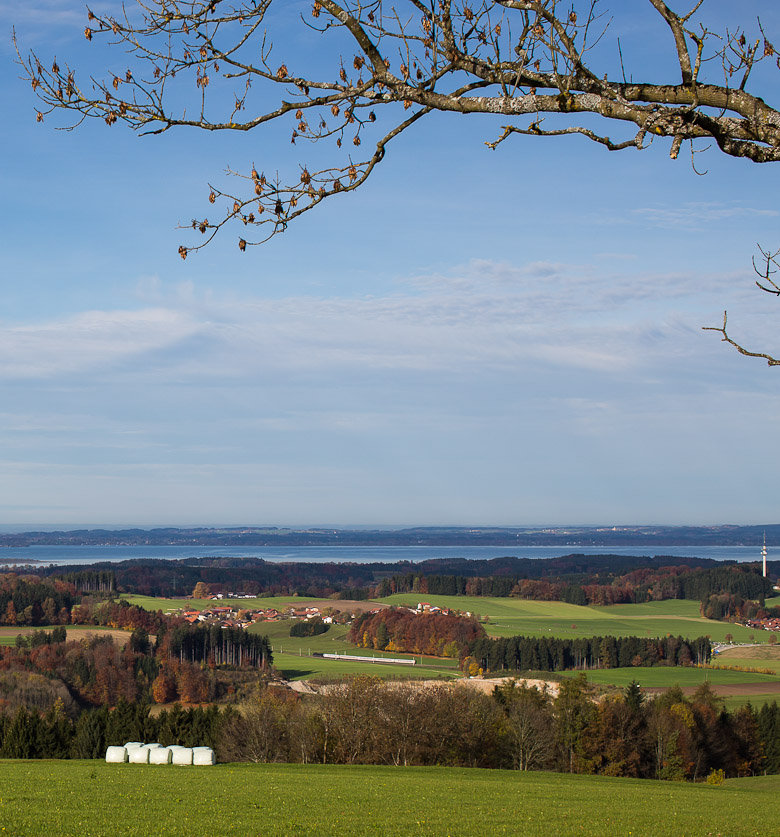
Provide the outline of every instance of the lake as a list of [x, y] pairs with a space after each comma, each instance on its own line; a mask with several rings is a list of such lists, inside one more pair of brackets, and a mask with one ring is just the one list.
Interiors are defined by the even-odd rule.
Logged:
[[[761, 560], [760, 548], [736, 546], [635, 546], [631, 547], [541, 546], [518, 547], [484, 546], [441, 547], [431, 546], [371, 546], [227, 547], [122, 545], [82, 546], [61, 545], [42, 545], [38, 546], [0, 548], [0, 559], [3, 563], [86, 564], [101, 562], [115, 562], [133, 559], [173, 559], [219, 557], [254, 557], [274, 562], [354, 562], [359, 563], [408, 561], [413, 562], [442, 558], [486, 559], [509, 556], [543, 559], [572, 554], [603, 554], [637, 556], [697, 557], [744, 562]], [[768, 548], [768, 560], [780, 560], [780, 547]]]

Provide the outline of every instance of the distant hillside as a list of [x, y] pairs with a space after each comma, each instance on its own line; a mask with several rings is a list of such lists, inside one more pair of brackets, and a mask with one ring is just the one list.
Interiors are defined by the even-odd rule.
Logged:
[[302, 529], [267, 527], [203, 528], [168, 528], [112, 530], [106, 529], [84, 529], [68, 531], [35, 531], [12, 534], [0, 534], [0, 546], [19, 547], [38, 545], [103, 545], [254, 546], [471, 546], [589, 546], [620, 547], [641, 546], [760, 546], [765, 534], [768, 546], [780, 546], [780, 524], [749, 526], [724, 525], [703, 527], [687, 526], [565, 527], [540, 528], [514, 527], [422, 527], [397, 530], [368, 530], [316, 528]]
[[[165, 597], [191, 591], [200, 581], [221, 592], [238, 591], [252, 594], [305, 595], [321, 598], [337, 593], [341, 598], [365, 599], [397, 592], [424, 590], [470, 595], [511, 596], [518, 581], [537, 580], [523, 596], [583, 603], [587, 596], [608, 603], [636, 601], [635, 590], [643, 590], [639, 600], [644, 601], [655, 584], [662, 586], [651, 595], [655, 598], [686, 598], [691, 596], [688, 578], [711, 578], [702, 585], [697, 585], [694, 597], [700, 599], [713, 593], [736, 592], [753, 597], [768, 594], [762, 578], [754, 591], [732, 590], [731, 580], [757, 574], [757, 565], [708, 559], [661, 556], [648, 557], [574, 554], [546, 559], [503, 557], [488, 560], [458, 559], [436, 559], [415, 563], [407, 561], [363, 563], [353, 562], [281, 562], [252, 558], [219, 557], [176, 559], [142, 559], [69, 566], [42, 567], [34, 572], [74, 583], [79, 590], [100, 590], [100, 579], [110, 578], [110, 589]], [[587, 594], [576, 588], [593, 584], [603, 592]], [[770, 572], [774, 577], [780, 570], [780, 562], [770, 562]]]

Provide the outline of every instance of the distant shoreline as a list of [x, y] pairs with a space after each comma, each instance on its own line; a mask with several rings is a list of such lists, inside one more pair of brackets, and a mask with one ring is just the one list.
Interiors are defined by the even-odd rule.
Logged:
[[661, 550], [667, 547], [761, 547], [765, 536], [767, 546], [780, 546], [780, 523], [767, 525], [572, 527], [414, 527], [390, 530], [264, 527], [173, 527], [113, 529], [88, 529], [0, 533], [0, 547], [22, 548], [34, 546], [113, 547], [198, 547], [212, 549], [222, 547], [244, 548], [271, 547], [490, 547], [505, 549], [532, 547], [558, 547], [573, 550], [584, 547], [605, 549], [651, 547]]

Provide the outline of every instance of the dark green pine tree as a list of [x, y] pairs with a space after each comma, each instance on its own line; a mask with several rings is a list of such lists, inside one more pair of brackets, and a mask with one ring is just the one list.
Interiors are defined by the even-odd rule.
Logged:
[[70, 718], [66, 715], [62, 701], [58, 699], [42, 718], [38, 731], [38, 747], [41, 758], [65, 759], [69, 757], [74, 733], [74, 726]]
[[38, 740], [40, 721], [39, 717], [22, 706], [17, 711], [6, 731], [1, 752], [4, 758], [27, 759], [39, 757], [39, 744]]
[[768, 774], [780, 774], [780, 710], [776, 701], [771, 704], [764, 704], [758, 714], [757, 718], [759, 739], [762, 746], [764, 758], [764, 768]]
[[100, 709], [84, 711], [77, 721], [71, 752], [74, 759], [95, 759], [104, 757], [106, 748], [106, 729], [109, 713], [107, 707], [101, 707]]
[[137, 704], [131, 704], [125, 699], [120, 697], [115, 708], [109, 712], [106, 728], [106, 746], [121, 746], [130, 741], [144, 741], [144, 717], [137, 712]]

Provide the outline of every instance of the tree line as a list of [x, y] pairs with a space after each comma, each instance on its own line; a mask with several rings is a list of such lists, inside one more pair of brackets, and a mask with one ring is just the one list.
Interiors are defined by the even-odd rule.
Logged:
[[733, 594], [721, 594], [719, 595], [712, 595], [706, 600], [702, 602], [702, 614], [708, 618], [724, 621], [742, 623], [753, 620], [760, 620], [774, 618], [780, 618], [780, 606], [765, 607], [760, 601]]
[[132, 740], [214, 747], [220, 761], [462, 766], [528, 770], [550, 770], [629, 777], [697, 781], [721, 772], [728, 777], [780, 772], [780, 710], [775, 701], [756, 710], [749, 705], [729, 713], [706, 682], [689, 698], [676, 686], [655, 697], [646, 697], [636, 683], [598, 701], [583, 674], [561, 681], [554, 692], [509, 679], [488, 695], [462, 684], [387, 681], [361, 675], [328, 685], [313, 697], [262, 685], [244, 704], [184, 709], [178, 704], [153, 716], [148, 701], [132, 701], [120, 696], [115, 705], [69, 711], [60, 699], [44, 710], [22, 706], [0, 715], [0, 758], [104, 758], [106, 747]]
[[0, 757], [29, 759], [50, 758], [103, 759], [108, 746], [124, 744], [129, 741], [158, 742], [164, 745], [179, 744], [186, 746], [218, 746], [221, 726], [235, 711], [232, 707], [221, 711], [216, 707], [183, 709], [178, 703], [156, 715], [150, 714], [150, 704], [128, 702], [122, 697], [113, 709], [106, 706], [94, 709], [85, 709], [75, 719], [68, 714], [61, 703], [56, 703], [43, 714], [21, 707], [12, 715], [0, 715]]
[[562, 671], [580, 669], [665, 665], [670, 666], [688, 666], [708, 663], [711, 657], [711, 644], [708, 637], [700, 637], [693, 640], [670, 636], [661, 638], [597, 636], [586, 638], [527, 637], [521, 635], [507, 638], [480, 637], [470, 642], [464, 651], [463, 669], [475, 665], [484, 671]]
[[600, 580], [589, 578], [590, 573], [581, 573], [579, 578], [564, 575], [537, 578], [510, 576], [469, 577], [460, 575], [444, 575], [409, 572], [382, 579], [374, 591], [377, 598], [399, 593], [416, 593], [423, 595], [514, 597], [533, 600], [562, 601], [579, 605], [609, 605], [671, 599], [706, 600], [713, 595], [726, 594], [761, 600], [772, 593], [772, 582], [761, 575], [757, 566], [748, 564], [736, 564], [723, 567], [699, 567], [684, 565], [655, 568], [638, 568]]
[[332, 685], [315, 697], [302, 700], [270, 688], [260, 693], [226, 724], [221, 741], [222, 759], [262, 762], [305, 762], [404, 765], [446, 765], [527, 770], [547, 770], [673, 780], [700, 780], [720, 770], [726, 777], [780, 772], [780, 712], [775, 702], [756, 711], [749, 705], [729, 713], [706, 683], [688, 699], [677, 686], [656, 697], [647, 698], [636, 683], [597, 702], [583, 674], [560, 682], [557, 694], [509, 680], [489, 695], [463, 685], [384, 681], [363, 675]]
[[57, 702], [44, 713], [21, 707], [12, 715], [0, 715], [0, 756], [8, 758], [104, 758], [106, 746], [133, 740], [173, 744], [213, 746], [220, 761], [462, 766], [528, 770], [547, 770], [629, 777], [695, 781], [711, 777], [780, 773], [780, 710], [775, 702], [756, 710], [749, 705], [729, 713], [706, 682], [689, 698], [676, 686], [655, 697], [646, 697], [636, 683], [597, 701], [583, 674], [560, 682], [556, 694], [509, 679], [489, 695], [460, 684], [385, 681], [364, 675], [347, 678], [303, 699], [298, 694], [267, 686], [260, 688], [240, 706], [183, 709], [179, 704], [153, 717], [149, 704], [119, 700], [114, 708], [85, 709], [74, 718]]
[[[693, 598], [699, 600], [712, 593], [732, 592], [748, 597], [760, 596], [762, 581], [737, 579], [728, 573], [759, 575], [752, 565], [727, 565], [707, 559], [574, 554], [548, 559], [528, 559], [509, 556], [491, 559], [434, 559], [416, 563], [275, 563], [253, 558], [220, 558], [169, 560], [133, 560], [88, 566], [45, 568], [35, 571], [39, 577], [54, 577], [71, 585], [74, 592], [103, 593], [131, 591], [152, 596], [179, 596], [201, 585], [217, 592], [239, 591], [256, 595], [310, 595], [320, 598], [336, 594], [356, 600], [386, 596], [398, 592], [477, 596], [524, 596], [530, 598], [559, 599], [579, 604], [595, 603], [600, 604], [638, 602], [662, 598]], [[715, 575], [689, 576], [697, 569], [721, 571]], [[541, 583], [536, 586], [526, 583], [535, 580]]]

